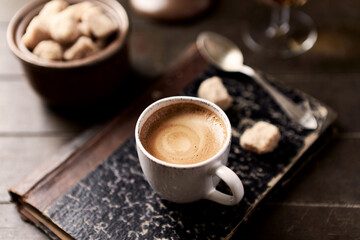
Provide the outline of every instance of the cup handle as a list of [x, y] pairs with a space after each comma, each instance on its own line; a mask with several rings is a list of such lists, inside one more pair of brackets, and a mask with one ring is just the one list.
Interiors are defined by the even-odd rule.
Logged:
[[205, 198], [206, 199], [225, 205], [232, 206], [230, 205], [235, 205], [240, 202], [244, 195], [244, 190], [243, 185], [241, 181], [237, 175], [229, 168], [224, 165], [220, 165], [220, 166], [216, 168], [213, 174], [217, 176], [225, 182], [229, 187], [232, 193], [232, 195], [230, 195], [223, 193], [219, 191], [214, 187], [211, 189]]

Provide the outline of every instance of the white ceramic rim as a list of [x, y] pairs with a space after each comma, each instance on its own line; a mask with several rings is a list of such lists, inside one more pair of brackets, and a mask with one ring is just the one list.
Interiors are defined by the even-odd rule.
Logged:
[[[231, 136], [232, 138], [230, 121], [225, 112], [219, 107], [215, 104], [207, 100], [200, 98], [196, 97], [184, 96], [174, 96], [161, 99], [153, 103], [146, 108], [141, 114], [136, 124], [135, 130], [135, 134], [136, 144], [145, 155], [150, 159], [158, 164], [174, 168], [195, 168], [203, 166], [218, 159], [227, 149], [231, 143]], [[225, 142], [221, 149], [212, 157], [204, 161], [198, 163], [192, 164], [176, 164], [168, 163], [156, 158], [149, 153], [143, 146], [140, 140], [139, 136], [141, 127], [152, 114], [152, 113], [159, 109], [155, 109], [156, 105], [165, 103], [168, 102], [170, 103], [162, 107], [167, 106], [181, 102], [185, 102], [192, 103], [205, 107], [210, 110], [214, 112], [224, 121], [226, 128], [227, 134]]]

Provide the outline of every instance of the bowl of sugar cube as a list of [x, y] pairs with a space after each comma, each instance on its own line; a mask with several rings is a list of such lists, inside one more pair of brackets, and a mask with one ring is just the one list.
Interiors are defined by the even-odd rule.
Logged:
[[127, 45], [129, 34], [129, 20], [126, 11], [117, 0], [53, 0], [49, 1], [41, 0], [31, 1], [20, 9], [10, 21], [7, 32], [7, 40], [9, 48], [20, 61], [29, 83], [45, 102], [51, 105], [62, 106], [75, 106], [90, 105], [101, 100], [121, 88], [129, 68], [128, 52]]

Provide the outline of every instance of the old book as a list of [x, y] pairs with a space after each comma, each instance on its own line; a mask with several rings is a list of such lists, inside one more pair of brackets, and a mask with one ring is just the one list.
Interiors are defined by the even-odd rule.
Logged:
[[[271, 82], [289, 97], [313, 112], [319, 123], [319, 128], [313, 131], [305, 130], [289, 119], [263, 89], [258, 86], [252, 79], [239, 73], [226, 73], [209, 66], [196, 50], [195, 46], [191, 46], [186, 52], [179, 62], [175, 65], [135, 101], [123, 110], [111, 121], [94, 134], [85, 134], [68, 147], [72, 149], [46, 163], [9, 190], [11, 196], [23, 218], [37, 226], [52, 238], [69, 239], [209, 239], [230, 238], [234, 232], [269, 195], [274, 190], [291, 177], [329, 138], [329, 127], [336, 117], [335, 113], [321, 102], [299, 91], [290, 89], [279, 83]], [[156, 99], [177, 94], [195, 96], [202, 80], [215, 75], [220, 76], [234, 101], [233, 105], [227, 112], [233, 128], [232, 144], [228, 166], [241, 178], [245, 189], [244, 199], [238, 205], [230, 207], [203, 200], [189, 204], [175, 204], [162, 199], [151, 189], [144, 178], [137, 158], [133, 134], [136, 121], [142, 110]], [[278, 126], [282, 135], [278, 148], [272, 153], [259, 155], [244, 151], [239, 144], [239, 137], [244, 130], [253, 123], [261, 120], [268, 121]], [[226, 191], [225, 185], [220, 183], [219, 187]]]

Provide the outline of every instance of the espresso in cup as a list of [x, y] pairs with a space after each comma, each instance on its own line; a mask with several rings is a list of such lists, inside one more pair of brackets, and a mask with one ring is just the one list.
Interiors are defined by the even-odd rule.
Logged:
[[[231, 144], [231, 125], [229, 119], [220, 107], [204, 99], [185, 96], [175, 96], [158, 100], [147, 107], [140, 115], [135, 128], [135, 134], [136, 146], [140, 164], [145, 178], [153, 189], [163, 198], [178, 203], [187, 203], [203, 199], [209, 200], [226, 205], [235, 205], [243, 198], [244, 190], [241, 181], [234, 171], [226, 166]], [[221, 179], [229, 187], [231, 194], [219, 191], [216, 186]]]
[[227, 134], [225, 125], [222, 119], [214, 112], [208, 109], [192, 103], [177, 103], [160, 109], [153, 113], [144, 124], [140, 132], [140, 139], [144, 147], [151, 155], [164, 162], [175, 164], [195, 164], [209, 159], [217, 153], [225, 144]]

